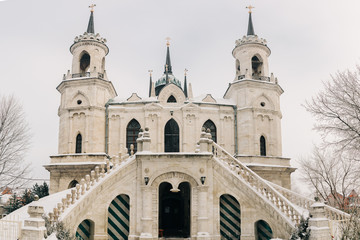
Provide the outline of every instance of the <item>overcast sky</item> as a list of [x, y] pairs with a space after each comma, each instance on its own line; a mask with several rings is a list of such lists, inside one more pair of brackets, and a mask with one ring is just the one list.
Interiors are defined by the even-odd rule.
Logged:
[[244, 7], [250, 4], [254, 6], [253, 21], [256, 34], [267, 40], [272, 53], [269, 59], [270, 72], [274, 73], [285, 92], [281, 97], [283, 149], [283, 156], [292, 158], [293, 162], [311, 151], [313, 143], [318, 141], [319, 137], [312, 129], [314, 121], [301, 105], [322, 89], [322, 82], [328, 80], [338, 70], [352, 69], [359, 62], [360, 52], [360, 0], [304, 0], [300, 1], [282, 0], [120, 0], [104, 0], [100, 1], [74, 0], [51, 1], [47, 0], [0, 0], [0, 94], [14, 94], [23, 105], [33, 136], [33, 144], [24, 161], [32, 162], [33, 177], [48, 178], [50, 174], [40, 166], [49, 163], [49, 155], [57, 154], [58, 130], [58, 119], [57, 112], [61, 96], [56, 89], [66, 71], [71, 68], [72, 56], [68, 50], [74, 38], [86, 31], [89, 15], [88, 5], [95, 2], [95, 31], [107, 39], [110, 50], [106, 60], [106, 67], [108, 76], [116, 88], [118, 95], [125, 98], [136, 92], [142, 97], [146, 97], [148, 90], [148, 70], [153, 69], [154, 79], [161, 76], [165, 59], [165, 37], [171, 37], [171, 59], [175, 76], [182, 80], [184, 67], [189, 69], [188, 80], [192, 83], [195, 96], [210, 92], [214, 97], [222, 97], [229, 83], [235, 78], [235, 61], [231, 54], [236, 39], [241, 38], [247, 31], [248, 12]]

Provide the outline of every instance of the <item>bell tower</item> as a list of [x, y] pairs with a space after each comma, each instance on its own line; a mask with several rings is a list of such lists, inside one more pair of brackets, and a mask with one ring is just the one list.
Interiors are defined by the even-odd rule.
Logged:
[[62, 82], [56, 87], [61, 95], [61, 100], [58, 113], [60, 119], [59, 128], [58, 155], [51, 156], [51, 164], [45, 167], [50, 171], [51, 192], [55, 192], [66, 189], [69, 183], [75, 181], [79, 182], [81, 178], [97, 165], [105, 161], [107, 157], [105, 142], [105, 125], [106, 103], [111, 99], [117, 96], [116, 92], [112, 83], [108, 80], [105, 68], [105, 59], [110, 50], [106, 44], [106, 39], [101, 37], [94, 29], [94, 5], [91, 5], [91, 11], [87, 29], [85, 33], [75, 38], [74, 42], [70, 47], [70, 51], [73, 56], [71, 71], [69, 70], [64, 76]]
[[[289, 159], [282, 157], [281, 120], [282, 116], [280, 108], [280, 95], [284, 92], [273, 75], [269, 73], [269, 66], [268, 59], [271, 53], [269, 48], [265, 39], [258, 37], [255, 33], [252, 17], [252, 9], [255, 7], [249, 6], [249, 18], [247, 35], [236, 41], [232, 54], [235, 59], [235, 79], [229, 86], [224, 96], [225, 99], [232, 99], [236, 104], [236, 122], [237, 134], [236, 138], [237, 150], [237, 155], [239, 159], [265, 178], [283, 186], [290, 186], [290, 174], [293, 170], [290, 167]], [[267, 167], [271, 165], [276, 166], [284, 165], [284, 168]]]

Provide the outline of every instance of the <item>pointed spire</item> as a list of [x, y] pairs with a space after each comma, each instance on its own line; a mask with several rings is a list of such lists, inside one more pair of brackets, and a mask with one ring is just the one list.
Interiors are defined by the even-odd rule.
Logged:
[[150, 80], [149, 93], [149, 97], [151, 97], [152, 85], [153, 85], [152, 82], [152, 74], [153, 70], [148, 70], [148, 71], [150, 75]]
[[87, 32], [88, 33], [95, 33], [94, 28], [94, 15], [93, 17], [94, 7], [97, 5], [93, 4], [88, 7], [91, 8], [91, 13], [88, 25]]
[[251, 6], [245, 7], [249, 9], [249, 14], [248, 29], [247, 33], [248, 37], [250, 35], [255, 35], [254, 29], [252, 21], [252, 10], [254, 7], [250, 5]]
[[188, 97], [187, 82], [187, 71], [189, 70], [185, 69], [184, 72], [184, 89], [183, 87], [185, 96], [187, 99]]
[[170, 57], [170, 50], [169, 52], [170, 40], [172, 40], [168, 37], [166, 38], [167, 42], [166, 44], [167, 46], [166, 63], [165, 64], [165, 72], [163, 73], [168, 73], [172, 74], [172, 69]]

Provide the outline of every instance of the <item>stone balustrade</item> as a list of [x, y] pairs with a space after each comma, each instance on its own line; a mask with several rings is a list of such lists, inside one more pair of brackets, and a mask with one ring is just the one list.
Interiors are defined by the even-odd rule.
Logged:
[[214, 156], [226, 164], [231, 171], [238, 177], [244, 180], [248, 184], [259, 194], [273, 204], [286, 218], [290, 219], [294, 226], [300, 222], [302, 215], [292, 203], [286, 198], [281, 194], [267, 182], [246, 166], [235, 158], [224, 149], [220, 147], [220, 146], [213, 142], [212, 144]]
[[[309, 211], [311, 210], [311, 206], [316, 203], [316, 201], [310, 198], [305, 197], [299, 194], [282, 187], [273, 183], [269, 182], [267, 182], [271, 185], [291, 202]], [[350, 219], [350, 214], [348, 214], [342, 211], [328, 205], [325, 205], [325, 209], [326, 215], [329, 220], [346, 220]]]
[[80, 184], [77, 184], [76, 187], [72, 188], [70, 193], [66, 194], [61, 200], [61, 202], [58, 202], [52, 212], [49, 213], [49, 219], [51, 223], [55, 223], [59, 221], [66, 209], [70, 207], [79, 203], [86, 193], [89, 192], [104, 179], [113, 171], [118, 168], [120, 169], [122, 165], [130, 159], [133, 159], [133, 156], [129, 156], [127, 153], [128, 149], [124, 149], [124, 151], [117, 156], [114, 156], [106, 161], [106, 164], [101, 164], [100, 167], [98, 166], [82, 179], [81, 178]]

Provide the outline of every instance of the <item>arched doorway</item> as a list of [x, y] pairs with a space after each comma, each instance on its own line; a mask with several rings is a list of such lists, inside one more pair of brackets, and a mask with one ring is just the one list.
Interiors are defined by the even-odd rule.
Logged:
[[179, 152], [179, 127], [177, 123], [174, 119], [171, 119], [166, 123], [165, 128], [164, 134], [165, 146], [165, 152]]
[[220, 230], [221, 240], [236, 239], [240, 239], [241, 231], [240, 203], [232, 196], [228, 194], [225, 194], [220, 197]]
[[263, 220], [260, 220], [255, 223], [255, 232], [256, 240], [268, 240], [272, 239], [273, 235], [272, 230], [268, 223], [267, 222]]
[[130, 199], [128, 195], [122, 194], [116, 197], [111, 203], [108, 209], [108, 239], [113, 240], [128, 240], [130, 221]]
[[159, 187], [159, 237], [173, 237], [186, 238], [190, 237], [190, 194], [191, 196], [190, 184], [187, 182], [182, 182], [176, 190], [172, 189], [172, 185], [167, 182], [162, 182]]

